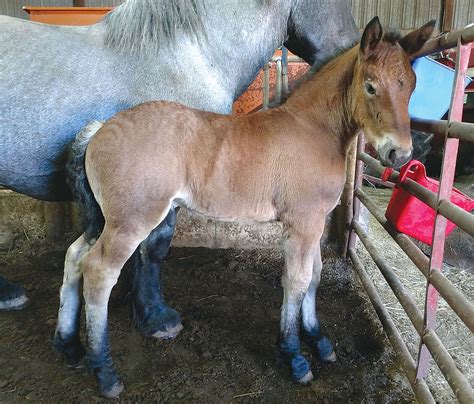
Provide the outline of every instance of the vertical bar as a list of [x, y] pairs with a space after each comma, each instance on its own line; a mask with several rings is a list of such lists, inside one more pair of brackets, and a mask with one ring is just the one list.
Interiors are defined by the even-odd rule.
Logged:
[[350, 144], [346, 159], [346, 177], [344, 186], [340, 201], [340, 205], [334, 212], [333, 219], [335, 223], [334, 227], [336, 231], [336, 241], [338, 244], [338, 250], [340, 255], [345, 258], [347, 257], [348, 243], [353, 216], [354, 191], [355, 187], [355, 172], [357, 161], [357, 139], [353, 139], [355, 140]]
[[[360, 160], [356, 160], [355, 172], [354, 187], [356, 189], [360, 189], [362, 185], [363, 169], [364, 163]], [[357, 236], [352, 228], [350, 228], [350, 232], [348, 237], [347, 250], [355, 249], [356, 239], [357, 241]], [[353, 196], [353, 220], [359, 221], [360, 205], [360, 201]], [[365, 140], [363, 132], [360, 132], [358, 136], [357, 143], [357, 153], [356, 155], [364, 151], [365, 147]]]
[[286, 97], [289, 93], [288, 72], [288, 52], [287, 48], [283, 46], [282, 49], [282, 89], [283, 97]]
[[85, 7], [85, 0], [73, 0], [73, 7]]
[[276, 80], [275, 97], [275, 101], [276, 105], [280, 105], [281, 104], [282, 94], [282, 61], [280, 58], [276, 60]]
[[442, 5], [442, 22], [441, 31], [443, 32], [447, 32], [452, 30], [453, 29], [454, 21], [454, 12], [455, 6], [454, 1], [456, 0], [443, 0]]
[[[462, 45], [461, 39], [458, 39], [456, 67], [456, 74], [453, 86], [453, 92], [448, 119], [448, 128], [451, 121], [462, 121], [464, 91], [464, 81], [472, 44]], [[450, 200], [450, 197], [454, 179], [459, 140], [455, 138], [449, 138], [446, 130], [445, 137], [445, 149], [443, 158], [441, 175], [438, 194], [438, 206], [441, 200]], [[430, 274], [437, 271], [441, 272], [444, 256], [445, 234], [447, 219], [437, 212], [433, 233], [432, 251], [430, 261]], [[439, 295], [437, 291], [431, 284], [428, 277], [425, 307], [424, 332], [435, 329], [436, 325], [436, 313], [438, 305]], [[422, 379], [426, 378], [428, 372], [431, 355], [423, 342], [421, 342], [418, 359], [417, 370], [417, 379]]]
[[49, 243], [56, 243], [64, 240], [64, 236], [71, 224], [70, 217], [70, 204], [65, 202], [44, 202], [44, 218], [46, 226], [46, 238]]
[[264, 74], [263, 85], [263, 105], [262, 109], [264, 110], [268, 109], [269, 103], [269, 85], [270, 87], [269, 80], [269, 69], [270, 63], [266, 63], [263, 70]]

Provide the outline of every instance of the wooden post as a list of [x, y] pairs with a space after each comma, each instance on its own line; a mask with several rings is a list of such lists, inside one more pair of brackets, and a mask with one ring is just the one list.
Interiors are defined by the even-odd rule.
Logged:
[[47, 241], [51, 243], [56, 243], [62, 241], [66, 232], [71, 227], [70, 222], [71, 211], [69, 202], [45, 202], [44, 209], [44, 217], [46, 225], [46, 233]]
[[356, 141], [354, 140], [350, 146], [347, 154], [346, 163], [346, 180], [341, 197], [341, 203], [335, 213], [335, 228], [337, 235], [338, 253], [344, 257], [346, 257], [349, 237], [350, 227], [352, 221], [353, 213], [354, 185], [354, 181], [356, 161], [356, 156], [357, 152], [356, 147]]
[[446, 32], [451, 31], [454, 27], [455, 4], [455, 0], [443, 0], [442, 5], [442, 21], [441, 30], [442, 32]]
[[84, 7], [86, 6], [85, 2], [86, 4], [85, 0], [73, 0], [73, 7]]

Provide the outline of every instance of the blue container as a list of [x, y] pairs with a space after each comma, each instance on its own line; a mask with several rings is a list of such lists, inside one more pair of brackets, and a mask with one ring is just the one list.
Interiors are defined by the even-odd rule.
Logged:
[[[455, 74], [454, 70], [428, 57], [422, 57], [415, 60], [412, 66], [415, 72], [417, 80], [415, 89], [411, 97], [409, 104], [409, 114], [412, 118], [435, 119], [441, 119], [448, 110], [450, 105]], [[472, 80], [466, 76], [465, 82], [466, 87]]]

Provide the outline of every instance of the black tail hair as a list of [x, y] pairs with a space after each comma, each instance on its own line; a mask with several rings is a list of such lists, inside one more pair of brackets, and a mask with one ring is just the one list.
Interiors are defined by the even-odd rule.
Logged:
[[66, 179], [73, 196], [73, 200], [79, 204], [81, 225], [81, 230], [83, 230], [87, 241], [92, 242], [99, 237], [105, 224], [104, 217], [90, 187], [85, 170], [85, 154], [89, 143], [95, 133], [99, 130], [103, 123], [98, 121], [92, 121], [83, 128], [77, 135], [75, 139], [71, 144], [68, 151], [68, 160], [66, 166]]

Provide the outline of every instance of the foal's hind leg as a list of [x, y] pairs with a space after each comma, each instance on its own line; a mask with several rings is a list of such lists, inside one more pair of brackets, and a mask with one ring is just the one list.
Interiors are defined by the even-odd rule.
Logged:
[[284, 290], [284, 296], [281, 313], [280, 334], [278, 345], [279, 351], [282, 358], [290, 368], [294, 380], [299, 383], [305, 384], [311, 381], [313, 378], [310, 365], [306, 358], [300, 353], [300, 342], [299, 335], [301, 306], [305, 295], [312, 279], [312, 271], [315, 249], [319, 242], [320, 234], [305, 234], [293, 231], [287, 235], [285, 246], [285, 269], [282, 278], [282, 283]]
[[134, 212], [135, 216], [126, 214], [126, 210], [117, 214], [110, 212], [110, 217], [116, 218], [114, 224], [113, 219], [106, 222], [103, 232], [88, 254], [83, 259], [84, 296], [86, 313], [87, 339], [88, 350], [87, 354], [88, 364], [99, 382], [101, 395], [105, 397], [117, 397], [123, 389], [123, 384], [119, 375], [116, 371], [111, 357], [107, 327], [108, 302], [112, 288], [116, 283], [123, 266], [138, 246], [149, 234], [166, 216], [170, 208], [169, 201], [157, 203], [143, 212]]
[[333, 362], [337, 359], [331, 342], [321, 333], [319, 321], [317, 317], [316, 302], [316, 293], [320, 282], [322, 265], [320, 249], [319, 244], [314, 259], [312, 279], [309, 287], [302, 304], [302, 332], [304, 340], [315, 350], [321, 360], [328, 362]]
[[82, 234], [67, 250], [65, 261], [63, 282], [60, 293], [60, 305], [57, 324], [53, 343], [56, 350], [65, 356], [68, 363], [75, 366], [84, 356], [85, 350], [80, 341], [79, 325], [80, 321], [81, 306], [80, 285], [82, 276], [80, 265], [84, 256], [89, 250], [91, 246]]
[[166, 305], [164, 301], [160, 276], [163, 263], [169, 249], [176, 223], [177, 208], [170, 210], [167, 216], [140, 245], [132, 257], [132, 309], [134, 321], [138, 328], [144, 335], [162, 339], [168, 339], [176, 337], [183, 327], [178, 312]]

